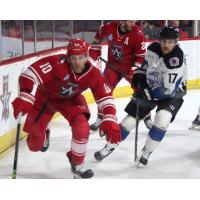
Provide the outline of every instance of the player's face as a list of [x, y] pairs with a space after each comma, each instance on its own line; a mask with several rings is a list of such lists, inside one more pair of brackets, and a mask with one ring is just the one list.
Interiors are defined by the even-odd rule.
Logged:
[[79, 73], [83, 72], [84, 68], [85, 68], [85, 64], [87, 60], [87, 56], [85, 54], [83, 55], [72, 55], [69, 57], [72, 67], [72, 68], [75, 73]]
[[134, 26], [135, 26], [135, 22], [137, 21], [133, 20], [125, 20], [122, 22], [122, 26], [123, 25], [125, 30], [128, 31], [132, 31]]
[[135, 20], [126, 20], [125, 26], [126, 30], [131, 31], [132, 31], [134, 26], [135, 26]]
[[174, 48], [176, 45], [176, 41], [173, 39], [163, 39], [160, 41], [161, 47], [161, 49], [163, 54], [167, 54], [171, 52]]

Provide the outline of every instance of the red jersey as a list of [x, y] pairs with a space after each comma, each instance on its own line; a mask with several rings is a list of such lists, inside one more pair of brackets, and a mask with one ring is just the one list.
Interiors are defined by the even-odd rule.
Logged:
[[71, 68], [68, 62], [66, 55], [56, 55], [54, 56], [46, 57], [34, 63], [25, 70], [20, 76], [19, 81], [20, 85], [20, 89], [26, 91], [31, 92], [34, 84], [38, 84], [37, 92], [40, 92], [47, 98], [50, 103], [59, 103], [63, 102], [67, 99], [71, 98], [72, 99], [79, 95], [84, 91], [90, 88], [93, 94], [96, 101], [99, 105], [101, 109], [107, 105], [114, 107], [113, 100], [110, 89], [106, 86], [104, 77], [99, 70], [95, 67], [88, 61], [85, 66], [85, 71], [81, 74], [75, 74]]
[[132, 31], [126, 33], [122, 35], [119, 32], [119, 28], [120, 24], [115, 22], [111, 22], [104, 25], [100, 27], [99, 31], [96, 34], [95, 39], [99, 40], [106, 39], [108, 43], [108, 63], [112, 64], [114, 66], [124, 73], [127, 73], [134, 65], [137, 66], [141, 66], [141, 65], [144, 61], [144, 56], [146, 52], [146, 49], [144, 39], [144, 35], [143, 33], [138, 26], [134, 26]]

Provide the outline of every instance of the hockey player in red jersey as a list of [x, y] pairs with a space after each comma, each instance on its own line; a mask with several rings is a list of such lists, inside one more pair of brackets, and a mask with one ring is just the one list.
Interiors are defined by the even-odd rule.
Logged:
[[[83, 39], [73, 39], [69, 42], [67, 55], [57, 55], [44, 58], [34, 63], [25, 70], [19, 77], [20, 93], [18, 97], [13, 101], [14, 115], [16, 119], [20, 112], [23, 114], [28, 114], [24, 126], [24, 131], [28, 133], [27, 144], [31, 151], [47, 151], [49, 144], [49, 140], [50, 130], [48, 129], [48, 125], [56, 111], [59, 112], [64, 116], [71, 126], [72, 133], [71, 150], [66, 154], [70, 162], [72, 173], [76, 176], [83, 178], [91, 178], [94, 172], [90, 169], [86, 169], [83, 164], [86, 152], [86, 147], [89, 136], [89, 126], [88, 121], [90, 114], [88, 106], [84, 97], [81, 93], [90, 87], [99, 109], [104, 115], [103, 119], [100, 126], [100, 134], [106, 134], [107, 141], [114, 143], [121, 142], [120, 129], [115, 115], [116, 111], [113, 98], [110, 91], [105, 82], [105, 78], [96, 67], [95, 67], [87, 60], [88, 54], [88, 45]], [[34, 85], [38, 85], [35, 94], [33, 94], [33, 89]]]
[[[103, 73], [105, 74], [107, 84], [111, 88], [112, 92], [123, 77], [131, 84], [131, 81], [134, 74], [134, 70], [142, 65], [144, 61], [144, 57], [146, 50], [144, 39], [144, 35], [140, 28], [136, 25], [134, 20], [122, 20], [118, 22], [117, 21], [105, 24], [106, 25], [101, 26], [97, 33], [96, 33], [94, 41], [89, 53], [90, 57], [94, 60], [97, 60], [101, 55], [101, 46], [99, 45], [105, 38], [108, 43], [108, 63]], [[99, 112], [98, 117], [95, 123], [90, 126], [90, 129], [94, 131], [97, 130], [100, 125], [102, 114], [103, 113]], [[151, 115], [147, 115], [144, 120], [145, 123], [148, 128], [151, 128], [152, 124], [150, 116]]]

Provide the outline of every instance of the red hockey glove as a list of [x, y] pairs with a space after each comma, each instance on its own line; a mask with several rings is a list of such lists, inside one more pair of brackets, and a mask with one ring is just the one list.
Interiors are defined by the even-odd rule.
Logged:
[[98, 45], [92, 45], [89, 51], [89, 56], [95, 61], [101, 56], [101, 52], [102, 46]]
[[101, 123], [99, 131], [100, 135], [100, 136], [106, 134], [106, 140], [112, 143], [117, 143], [121, 142], [122, 139], [121, 136], [119, 124], [117, 123], [116, 116], [108, 114], [104, 115], [102, 120]]
[[28, 93], [24, 92], [20, 92], [19, 96], [12, 102], [14, 112], [14, 116], [16, 119], [21, 111], [23, 116], [24, 115], [30, 112], [35, 101], [35, 97]]

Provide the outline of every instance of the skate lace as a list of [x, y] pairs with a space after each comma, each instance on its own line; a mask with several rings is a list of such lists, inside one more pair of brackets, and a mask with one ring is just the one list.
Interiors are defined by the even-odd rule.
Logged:
[[95, 126], [99, 126], [101, 122], [101, 119], [99, 118], [98, 117], [94, 124]]
[[88, 170], [87, 168], [82, 165], [77, 165], [75, 168], [77, 169], [75, 170], [81, 173], [83, 173]]
[[143, 151], [142, 156], [143, 158], [148, 159], [150, 157], [151, 153], [152, 152], [147, 151]]
[[111, 152], [111, 149], [107, 146], [106, 146], [99, 152], [104, 156], [105, 156]]

